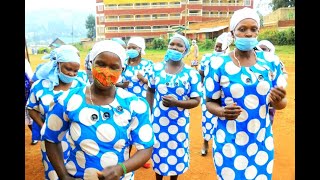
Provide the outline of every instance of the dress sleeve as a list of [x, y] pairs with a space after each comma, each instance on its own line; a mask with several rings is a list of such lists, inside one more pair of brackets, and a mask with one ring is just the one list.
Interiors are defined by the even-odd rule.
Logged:
[[275, 65], [273, 72], [270, 73], [273, 73], [274, 78], [273, 79], [273, 85], [276, 85], [277, 86], [286, 88], [287, 84], [287, 82], [285, 74], [283, 71], [283, 68], [282, 63], [278, 56], [275, 55], [274, 67]]
[[132, 142], [138, 150], [152, 147], [154, 144], [154, 135], [153, 130], [151, 124], [151, 117], [149, 104], [147, 102], [144, 98], [138, 98], [133, 100], [130, 102], [130, 106], [133, 110], [132, 113], [132, 121], [130, 125], [132, 130], [131, 132], [131, 136]]
[[[46, 140], [55, 143], [61, 142], [62, 139], [69, 128], [69, 121], [66, 114], [67, 112], [66, 106], [63, 105], [63, 104], [67, 105], [67, 101], [64, 100], [66, 94], [62, 94], [54, 104], [52, 110], [48, 112], [46, 118], [44, 126], [41, 133], [44, 140]], [[68, 94], [68, 91], [63, 92]]]
[[191, 89], [189, 97], [194, 98], [192, 97], [197, 97], [202, 96], [202, 89], [201, 76], [199, 72], [194, 69], [191, 69], [190, 74], [191, 81], [190, 83], [190, 87]]
[[44, 88], [41, 84], [41, 80], [37, 80], [39, 81], [34, 82], [31, 87], [29, 97], [28, 97], [26, 105], [27, 109], [33, 109], [40, 112], [39, 106], [40, 102], [38, 101], [40, 101], [39, 96], [36, 96], [43, 93], [44, 89]]
[[155, 74], [154, 76], [155, 72], [154, 67], [156, 64], [155, 64], [151, 66], [149, 71], [148, 74], [149, 72], [148, 79], [148, 87], [151, 88], [155, 88]]
[[210, 60], [204, 72], [204, 84], [206, 97], [213, 99], [219, 99], [221, 95], [221, 91], [219, 90], [221, 89], [220, 82], [220, 75], [221, 77], [220, 69], [219, 67], [215, 69], [213, 67], [212, 62], [215, 60]]

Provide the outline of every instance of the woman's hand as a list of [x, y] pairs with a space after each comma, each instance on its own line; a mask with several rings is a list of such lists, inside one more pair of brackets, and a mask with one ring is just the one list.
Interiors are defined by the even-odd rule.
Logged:
[[179, 101], [172, 96], [170, 95], [166, 95], [162, 97], [162, 104], [166, 107], [176, 106], [176, 102]]
[[123, 173], [122, 167], [119, 165], [114, 165], [116, 166], [112, 166], [104, 168], [102, 171], [98, 171], [97, 174], [99, 180], [119, 180]]
[[240, 106], [239, 106], [235, 103], [233, 103], [233, 104], [225, 106], [223, 109], [222, 114], [221, 112], [221, 117], [225, 117], [228, 120], [233, 120], [237, 119], [241, 112], [242, 111]]
[[286, 90], [282, 87], [277, 87], [277, 86], [273, 88], [270, 91], [269, 98], [268, 96], [271, 105], [273, 105], [271, 106], [278, 110], [285, 108], [287, 104], [286, 95]]
[[286, 90], [282, 87], [275, 87], [271, 89], [270, 92], [269, 98], [270, 102], [270, 103], [274, 104], [272, 103], [279, 103], [284, 97], [285, 99], [286, 94]]

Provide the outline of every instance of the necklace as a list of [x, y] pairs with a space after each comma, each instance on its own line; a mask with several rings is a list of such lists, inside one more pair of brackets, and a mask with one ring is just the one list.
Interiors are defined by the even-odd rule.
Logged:
[[89, 91], [89, 95], [90, 101], [92, 105], [96, 105], [93, 103], [91, 91], [91, 86], [90, 84]]
[[[175, 71], [172, 73], [167, 72], [170, 74], [175, 74], [181, 70], [183, 68], [184, 64], [185, 63], [181, 63], [179, 68]], [[168, 67], [166, 63], [166, 68], [168, 71]]]
[[[235, 50], [232, 52], [234, 52], [234, 56], [238, 63], [239, 67], [241, 67], [241, 65], [239, 59], [236, 57]], [[257, 59], [256, 53], [254, 51], [255, 58]]]
[[239, 67], [241, 67], [241, 65], [239, 59], [236, 57], [235, 50], [232, 52], [234, 52], [234, 56], [238, 63]]

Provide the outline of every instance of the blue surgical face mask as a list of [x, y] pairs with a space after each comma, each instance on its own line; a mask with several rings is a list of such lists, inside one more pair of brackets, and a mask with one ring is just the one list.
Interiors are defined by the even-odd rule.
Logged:
[[140, 53], [138, 53], [140, 52], [134, 49], [130, 49], [126, 51], [127, 54], [129, 58], [132, 58], [130, 59], [138, 57]]
[[242, 51], [249, 51], [253, 49], [258, 43], [258, 41], [256, 37], [254, 38], [240, 38], [235, 36], [235, 45], [237, 48], [238, 49]]
[[70, 83], [77, 77], [75, 76], [71, 76], [65, 75], [65, 74], [61, 72], [61, 68], [59, 68], [59, 71], [58, 76], [61, 81], [65, 83]]
[[215, 51], [212, 53], [217, 56], [219, 56], [225, 53], [223, 51], [219, 52]]
[[180, 52], [175, 50], [169, 49], [168, 49], [165, 56], [166, 56], [166, 58], [171, 60], [174, 61], [180, 61], [183, 57], [183, 53]]

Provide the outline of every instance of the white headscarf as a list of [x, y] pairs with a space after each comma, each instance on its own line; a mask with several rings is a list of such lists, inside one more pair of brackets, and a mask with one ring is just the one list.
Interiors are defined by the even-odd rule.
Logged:
[[146, 46], [145, 43], [145, 39], [141, 37], [131, 37], [128, 42], [127, 45], [129, 45], [131, 43], [136, 45], [141, 48], [141, 54], [144, 55], [145, 55], [145, 50]]
[[256, 11], [250, 8], [246, 7], [235, 11], [230, 20], [230, 31], [233, 31], [235, 29], [239, 22], [245, 19], [252, 19], [256, 21], [258, 25], [259, 29], [260, 27], [260, 18]]
[[122, 66], [124, 66], [124, 62], [126, 58], [126, 52], [122, 45], [121, 46], [118, 42], [110, 40], [105, 40], [97, 42], [96, 42], [93, 47], [91, 51], [90, 50], [89, 59], [90, 61], [95, 62], [93, 61], [96, 57], [96, 56], [103, 52], [108, 51], [106, 52], [111, 52], [115, 54], [120, 58]]
[[263, 40], [259, 41], [258, 45], [256, 46], [259, 50], [263, 50], [260, 48], [260, 45], [264, 45], [270, 49], [270, 52], [274, 54], [275, 52], [275, 47], [270, 41], [266, 40]]
[[223, 44], [222, 45], [222, 50], [226, 50], [226, 53], [228, 53], [230, 44], [234, 41], [233, 40], [232, 36], [230, 32], [223, 32], [222, 34], [217, 37], [216, 44], [219, 43]]

